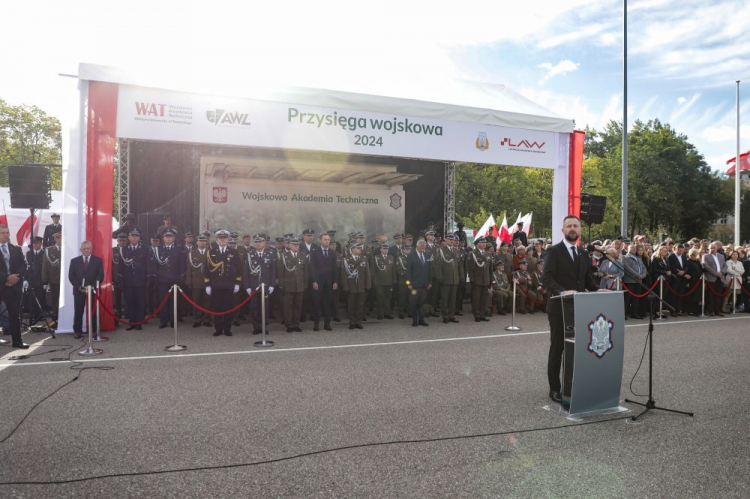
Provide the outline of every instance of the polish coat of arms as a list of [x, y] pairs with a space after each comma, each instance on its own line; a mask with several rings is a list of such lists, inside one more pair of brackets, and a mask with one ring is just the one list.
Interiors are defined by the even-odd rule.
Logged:
[[596, 319], [588, 324], [588, 328], [590, 332], [590, 338], [588, 350], [600, 359], [609, 351], [613, 348], [612, 338], [611, 336], [614, 325], [612, 321], [603, 314], [599, 314]]
[[213, 187], [213, 199], [214, 203], [227, 203], [227, 187]]

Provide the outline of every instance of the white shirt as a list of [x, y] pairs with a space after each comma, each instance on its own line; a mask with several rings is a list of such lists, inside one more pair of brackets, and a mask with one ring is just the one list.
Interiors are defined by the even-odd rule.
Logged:
[[717, 254], [712, 254], [714, 255], [711, 255], [714, 261], [716, 266], [717, 272], [721, 273], [721, 266]]
[[564, 240], [564, 242], [567, 248], [569, 254], [574, 261], [574, 259], [573, 254], [571, 250], [572, 247], [575, 250], [576, 254], [580, 256], [580, 254], [576, 245], [567, 241], [568, 240]]

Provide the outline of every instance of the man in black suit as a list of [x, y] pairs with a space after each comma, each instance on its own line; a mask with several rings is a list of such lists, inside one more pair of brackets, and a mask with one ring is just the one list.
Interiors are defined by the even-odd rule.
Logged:
[[43, 239], [43, 247], [51, 246], [55, 244], [54, 238], [54, 234], [62, 232], [62, 227], [60, 223], [60, 215], [57, 213], [53, 213], [51, 216], [53, 223], [46, 226], [45, 229]]
[[422, 309], [427, 300], [428, 291], [432, 285], [432, 272], [430, 256], [425, 253], [426, 241], [421, 238], [417, 243], [416, 250], [409, 255], [407, 262], [406, 277], [407, 287], [411, 293], [410, 299], [411, 303], [412, 326], [416, 327], [417, 325], [428, 326], [424, 319]]
[[26, 277], [28, 284], [28, 293], [30, 304], [31, 324], [35, 324], [39, 320], [43, 318], [43, 310], [46, 310], [45, 299], [46, 293], [45, 293], [42, 270], [44, 259], [44, 251], [42, 250], [43, 238], [39, 236], [35, 236], [32, 243], [32, 248], [27, 251], [26, 255], [26, 259], [28, 270]]
[[[86, 286], [90, 286], [95, 287], [97, 283], [102, 283], [104, 278], [104, 274], [102, 261], [99, 257], [92, 255], [92, 243], [88, 241], [84, 241], [80, 247], [81, 255], [74, 258], [70, 261], [69, 276], [69, 281], [73, 287], [74, 303], [74, 322], [73, 326], [75, 338], [81, 338], [83, 329], [82, 325], [87, 299]], [[96, 323], [95, 314], [96, 308], [93, 303], [93, 295], [92, 297], [92, 332], [96, 333]]]
[[[674, 251], [668, 255], [668, 260], [669, 268], [674, 279], [673, 282], [675, 291], [681, 295], [685, 294], [689, 286], [693, 287], [693, 283], [689, 281], [691, 277], [686, 271], [687, 263], [687, 259], [684, 253], [685, 249], [684, 244], [679, 244], [673, 247]], [[672, 316], [681, 315], [686, 315], [682, 310], [682, 298], [674, 293], [670, 293], [669, 296], [670, 303], [676, 311], [672, 312]]]
[[333, 292], [338, 289], [339, 272], [336, 252], [330, 249], [330, 234], [324, 233], [319, 236], [319, 246], [314, 245], [310, 253], [310, 266], [314, 305], [313, 309], [314, 331], [318, 331], [320, 317], [322, 309], [324, 321], [324, 330], [333, 331], [330, 324], [333, 307]]
[[[543, 286], [549, 291], [551, 296], [571, 294], [587, 290], [595, 292], [598, 288], [593, 279], [588, 252], [577, 246], [581, 231], [580, 220], [575, 215], [569, 215], [564, 219], [562, 231], [565, 239], [551, 247], [547, 254], [542, 278]], [[549, 396], [553, 401], [562, 403], [560, 372], [564, 347], [563, 299], [549, 299], [546, 306], [551, 332], [551, 341], [548, 359], [548, 380], [550, 388]], [[566, 369], [565, 397], [569, 397], [572, 378], [572, 369]]]
[[528, 245], [528, 239], [527, 235], [523, 230], [523, 222], [517, 222], [517, 230], [513, 234], [512, 239], [512, 243], [515, 243], [516, 238], [521, 241], [521, 245], [525, 247]]
[[28, 345], [23, 343], [20, 330], [20, 308], [23, 291], [23, 281], [26, 271], [26, 263], [20, 247], [10, 244], [10, 233], [7, 225], [0, 225], [0, 283], [0, 303], [5, 303], [8, 314], [13, 347], [27, 349]]

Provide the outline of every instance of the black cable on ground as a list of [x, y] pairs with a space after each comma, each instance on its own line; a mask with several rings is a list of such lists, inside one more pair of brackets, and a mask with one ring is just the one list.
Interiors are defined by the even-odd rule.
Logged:
[[645, 355], [648, 343], [650, 339], [650, 332], [647, 332], [646, 339], [644, 343], [644, 346], [643, 350], [642, 355], [637, 368], [633, 376], [630, 381], [629, 386], [630, 391], [634, 396], [643, 397], [648, 397], [648, 394], [637, 394], [633, 389], [633, 383], [642, 365]]
[[583, 426], [627, 419], [631, 416], [592, 421], [569, 425], [536, 428], [478, 434], [462, 435], [451, 437], [442, 437], [426, 439], [402, 440], [366, 443], [319, 450], [268, 460], [222, 465], [137, 472], [105, 474], [65, 480], [0, 482], [0, 486], [5, 485], [55, 485], [77, 483], [101, 479], [112, 478], [147, 476], [175, 473], [218, 470], [248, 467], [271, 464], [330, 453], [356, 449], [395, 445], [429, 443], [489, 437], [545, 431]]

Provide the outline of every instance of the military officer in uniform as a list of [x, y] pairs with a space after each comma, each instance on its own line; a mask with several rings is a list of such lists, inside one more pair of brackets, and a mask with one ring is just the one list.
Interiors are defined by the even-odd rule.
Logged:
[[495, 270], [493, 274], [494, 282], [492, 286], [492, 296], [496, 306], [497, 313], [500, 315], [506, 315], [506, 309], [512, 298], [512, 292], [507, 274], [504, 268], [506, 264], [502, 261], [497, 261], [495, 264]]
[[154, 249], [152, 264], [154, 270], [152, 273], [156, 276], [157, 288], [157, 299], [161, 300], [167, 293], [171, 293], [168, 302], [161, 310], [159, 314], [160, 320], [160, 330], [169, 326], [174, 326], [174, 318], [172, 317], [174, 309], [174, 297], [172, 291], [173, 284], [182, 285], [185, 279], [185, 274], [184, 253], [181, 247], [175, 244], [176, 232], [170, 228], [166, 228], [162, 234], [164, 243]]
[[[341, 322], [339, 314], [341, 295], [340, 290], [342, 289], [338, 286], [333, 291], [333, 299], [331, 312], [333, 322]], [[336, 272], [340, 272], [341, 263], [343, 259], [341, 247], [336, 241], [332, 241], [329, 246], [336, 256]]]
[[45, 302], [45, 293], [42, 273], [44, 261], [44, 254], [42, 247], [44, 240], [42, 237], [37, 236], [33, 238], [32, 247], [26, 254], [26, 261], [28, 269], [26, 275], [30, 304], [30, 321], [33, 325], [39, 320], [43, 318], [43, 311], [47, 309]]
[[[263, 234], [255, 234], [253, 238], [255, 250], [248, 254], [243, 262], [243, 286], [249, 296], [255, 289], [259, 292], [250, 300], [254, 336], [263, 332], [262, 326], [263, 320], [262, 314], [261, 284], [265, 284], [266, 297], [273, 294], [277, 280], [277, 262], [272, 252], [266, 247], [267, 242]], [[267, 324], [270, 307], [267, 303], [265, 310]]]
[[409, 293], [407, 279], [407, 262], [408, 258], [411, 253], [412, 247], [403, 243], [400, 249], [400, 253], [397, 257], [395, 263], [395, 267], [397, 278], [397, 293], [396, 308], [398, 313], [399, 319], [403, 319], [409, 312]]
[[[429, 308], [428, 315], [434, 317], [438, 317], [439, 315], [437, 311], [440, 300], [441, 287], [437, 281], [437, 278], [433, 270], [432, 277], [433, 281], [432, 286], [428, 291], [428, 300]], [[434, 263], [434, 259], [440, 246], [436, 242], [436, 233], [428, 224], [428, 228], [425, 233], [426, 246], [425, 249], [425, 255], [428, 255], [429, 260]]]
[[114, 313], [119, 318], [124, 316], [124, 288], [121, 279], [121, 271], [120, 267], [121, 263], [121, 254], [120, 249], [124, 247], [128, 242], [129, 235], [121, 232], [117, 237], [117, 245], [113, 247], [112, 256], [112, 265], [111, 269], [113, 288]]
[[363, 329], [361, 324], [364, 314], [365, 293], [371, 289], [371, 282], [368, 263], [366, 258], [361, 254], [364, 246], [362, 243], [355, 243], [350, 249], [351, 255], [343, 259], [342, 263], [340, 280], [343, 284], [343, 288], [347, 293], [347, 310], [349, 317], [349, 329]]
[[527, 235], [523, 230], [523, 222], [519, 222], [515, 225], [517, 225], [517, 230], [513, 234], [512, 238], [512, 242], [515, 246], [515, 241], [520, 240], [521, 245], [525, 248], [528, 244], [528, 239]]
[[298, 332], [302, 331], [298, 324], [301, 313], [303, 295], [310, 277], [307, 257], [299, 251], [300, 239], [295, 237], [288, 240], [288, 249], [280, 254], [277, 263], [277, 272], [278, 284], [283, 292], [283, 313], [287, 333]]
[[[312, 282], [309, 282], [304, 292], [302, 306], [302, 313], [299, 321], [304, 323], [308, 316], [312, 318], [313, 312]], [[305, 229], [303, 232], [303, 241], [299, 248], [300, 252], [304, 254], [308, 261], [306, 265], [309, 265], [310, 254], [317, 246], [313, 241], [315, 232], [311, 229]]]
[[537, 296], [533, 289], [533, 281], [531, 275], [528, 271], [528, 263], [525, 259], [519, 262], [519, 270], [516, 271], [513, 276], [516, 281], [516, 284], [518, 288], [517, 297], [519, 304], [519, 313], [526, 314], [527, 311], [532, 314], [534, 313], [534, 300], [537, 300]]
[[391, 244], [389, 250], [389, 255], [393, 257], [395, 262], [396, 258], [401, 255], [401, 247], [403, 243], [403, 234], [399, 233], [393, 234], [393, 242], [392, 246]]
[[123, 225], [114, 231], [112, 235], [113, 239], [117, 239], [120, 234], [124, 234], [127, 236], [132, 229], [138, 228], [136, 225], [136, 218], [134, 214], [129, 213], [122, 216]]
[[375, 289], [376, 297], [377, 320], [385, 319], [393, 319], [391, 312], [391, 299], [394, 287], [397, 285], [395, 258], [389, 254], [390, 246], [386, 243], [381, 243], [379, 252], [372, 257], [373, 264], [371, 268], [372, 285]]
[[[197, 238], [196, 245], [186, 256], [186, 285], [191, 291], [191, 299], [204, 309], [210, 310], [210, 300], [206, 292], [206, 283], [204, 278], [206, 263], [206, 258], [208, 241], [206, 236], [201, 234]], [[193, 327], [196, 328], [202, 325], [209, 327], [212, 325], [210, 317], [207, 313], [195, 308], [193, 315]]]
[[155, 310], [159, 303], [160, 302], [156, 301], [164, 298], [157, 298], [157, 281], [155, 261], [155, 249], [159, 247], [161, 243], [161, 238], [154, 234], [150, 239], [150, 244], [148, 248], [149, 252], [148, 251], [149, 264], [147, 270], [146, 310], [149, 315]]
[[457, 323], [458, 321], [455, 317], [454, 306], [455, 308], [457, 289], [461, 282], [461, 277], [463, 274], [463, 264], [459, 256], [452, 246], [448, 246], [457, 238], [452, 234], [448, 234], [445, 241], [451, 241], [445, 246], [437, 249], [433, 257], [433, 269], [435, 276], [435, 280], [438, 284], [440, 288], [440, 297], [441, 313], [444, 323], [452, 322]]
[[[206, 264], [204, 268], [204, 279], [207, 295], [211, 297], [211, 311], [216, 312], [222, 312], [232, 309], [235, 301], [234, 296], [239, 292], [242, 281], [242, 266], [237, 251], [228, 246], [229, 232], [225, 230], [218, 230], [215, 235], [217, 246], [207, 251]], [[227, 336], [232, 336], [232, 314], [214, 315], [214, 331], [213, 336], [219, 336], [223, 334]]]
[[486, 239], [481, 236], [474, 241], [475, 249], [467, 257], [467, 272], [472, 288], [471, 296], [472, 304], [472, 312], [476, 322], [485, 321], [489, 320], [486, 316], [487, 302], [493, 281], [492, 274], [492, 262], [490, 256], [485, 250]]
[[42, 243], [44, 248], [54, 245], [54, 241], [53, 234], [62, 232], [62, 227], [60, 223], [60, 215], [57, 213], [52, 213], [51, 217], [53, 223], [46, 226], [45, 229]]
[[[141, 243], [141, 235], [139, 229], [132, 229], [129, 234], [127, 244], [123, 246], [118, 247], [117, 251], [120, 263], [118, 269], [120, 285], [123, 289], [125, 305], [125, 315], [130, 323], [135, 323], [143, 321], [145, 317], [146, 305], [147, 271], [147, 267], [150, 260], [150, 250]], [[142, 325], [129, 325], [126, 330], [142, 330]]]
[[[531, 273], [532, 279], [532, 288], [537, 297], [537, 301], [542, 301], [546, 302], [548, 298], [548, 293], [542, 282], [542, 277], [544, 269], [544, 262], [542, 259], [538, 259], [535, 264], [536, 270]], [[545, 309], [544, 305], [540, 305], [539, 307], [543, 312]]]
[[61, 232], [53, 234], [54, 245], [44, 248], [44, 259], [42, 265], [42, 280], [45, 286], [50, 292], [50, 312], [54, 319], [57, 320], [59, 303], [61, 268], [60, 264], [61, 254]]
[[165, 214], [163, 218], [163, 224], [157, 228], [157, 235], [163, 237], [164, 232], [167, 230], [171, 230], [175, 235], [175, 240], [179, 240], [178, 236], [179, 234], [178, 228], [173, 224], [172, 217], [170, 214]]
[[454, 251], [461, 264], [461, 273], [456, 293], [455, 311], [455, 315], [462, 316], [463, 314], [463, 307], [467, 278], [466, 266], [467, 246], [465, 235], [463, 240], [460, 239], [460, 233], [457, 234], [456, 239], [452, 239], [451, 242]]

